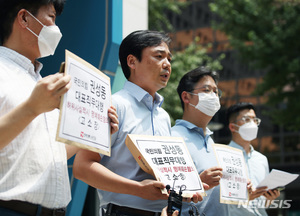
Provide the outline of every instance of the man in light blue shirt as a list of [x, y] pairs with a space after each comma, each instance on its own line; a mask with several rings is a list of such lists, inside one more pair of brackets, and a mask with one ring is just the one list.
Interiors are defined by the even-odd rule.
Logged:
[[[215, 71], [210, 71], [203, 67], [199, 67], [185, 74], [180, 81], [177, 89], [183, 109], [183, 115], [182, 119], [176, 121], [175, 126], [171, 128], [173, 137], [183, 137], [192, 158], [202, 181], [203, 182], [209, 185], [209, 190], [206, 191], [208, 197], [204, 197], [202, 202], [195, 204], [199, 213], [206, 216], [228, 216], [228, 205], [220, 203], [220, 195], [219, 182], [222, 175], [222, 168], [219, 167], [214, 153], [212, 145], [214, 142], [211, 136], [212, 132], [206, 127], [216, 112], [219, 110], [220, 106], [219, 98], [221, 94], [220, 90], [217, 87], [218, 75]], [[189, 215], [188, 211], [191, 209], [190, 204], [184, 202], [182, 209], [182, 215]]]
[[[161, 211], [167, 204], [167, 195], [161, 193], [161, 189], [166, 188], [163, 183], [155, 180], [154, 177], [144, 172], [139, 166], [125, 144], [125, 139], [128, 134], [140, 134], [158, 136], [170, 136], [171, 133], [170, 120], [169, 116], [161, 106], [164, 98], [156, 92], [166, 86], [171, 74], [171, 54], [169, 48], [170, 38], [164, 34], [156, 31], [140, 30], [130, 34], [121, 42], [119, 53], [119, 57], [123, 72], [128, 81], [124, 85], [123, 89], [112, 96], [112, 103], [116, 107], [119, 120], [119, 131], [112, 136], [111, 147], [111, 157], [101, 155], [85, 150], [80, 151], [74, 162], [74, 176], [84, 181], [93, 187], [98, 188], [98, 192], [100, 199], [100, 204], [106, 215], [122, 215], [126, 216], [147, 215], [159, 215]], [[198, 196], [194, 197], [197, 201]]]
[[231, 215], [239, 216], [263, 216], [267, 215], [265, 207], [269, 205], [271, 201], [277, 198], [281, 193], [277, 190], [270, 190], [266, 191], [266, 187], [259, 188], [255, 188], [266, 176], [269, 172], [269, 167], [267, 159], [264, 155], [255, 150], [254, 149], [250, 142], [256, 138], [258, 130], [258, 127], [261, 121], [260, 119], [256, 117], [253, 105], [250, 103], [242, 102], [231, 106], [227, 112], [227, 117], [229, 124], [229, 128], [232, 134], [232, 140], [229, 145], [229, 146], [237, 148], [243, 151], [248, 171], [248, 176], [250, 179], [254, 188], [251, 193], [249, 199], [251, 200], [248, 206], [244, 205], [230, 205], [229, 209]]

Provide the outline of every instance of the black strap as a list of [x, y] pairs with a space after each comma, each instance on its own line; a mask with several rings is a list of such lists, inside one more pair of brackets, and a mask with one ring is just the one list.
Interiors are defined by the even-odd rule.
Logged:
[[43, 207], [39, 205], [17, 200], [10, 200], [8, 201], [0, 200], [0, 206], [14, 211], [17, 212], [31, 216], [35, 216], [39, 210], [41, 216], [65, 216], [65, 212], [66, 214], [65, 208], [59, 209], [51, 209]]
[[139, 209], [132, 208], [124, 206], [120, 206], [110, 203], [107, 206], [107, 210], [105, 214], [107, 216], [111, 216], [116, 215], [116, 213], [128, 216], [160, 216], [160, 213], [153, 212]]

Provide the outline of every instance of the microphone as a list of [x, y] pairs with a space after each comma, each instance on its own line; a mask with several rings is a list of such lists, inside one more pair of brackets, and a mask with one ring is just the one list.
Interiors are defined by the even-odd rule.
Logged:
[[166, 188], [168, 192], [170, 191], [168, 199], [167, 215], [170, 216], [172, 216], [173, 212], [177, 210], [179, 211], [179, 216], [181, 215], [182, 201], [182, 189], [181, 191], [182, 186], [181, 185], [179, 193], [178, 195], [174, 189], [174, 187], [173, 185], [173, 189], [170, 190], [170, 185], [166, 185]]

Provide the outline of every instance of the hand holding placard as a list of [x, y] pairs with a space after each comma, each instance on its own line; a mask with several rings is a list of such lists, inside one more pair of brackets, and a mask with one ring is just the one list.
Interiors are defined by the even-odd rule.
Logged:
[[178, 192], [180, 187], [185, 186], [185, 190], [182, 191], [182, 197], [191, 198], [194, 194], [199, 193], [203, 196], [205, 193], [201, 180], [185, 144], [183, 138], [179, 137], [171, 137], [155, 136], [139, 135], [129, 134], [127, 137], [125, 142], [128, 148], [137, 162], [144, 171], [154, 176], [157, 180], [162, 182], [166, 185], [174, 185], [172, 188]]
[[72, 84], [70, 90], [62, 97], [60, 111], [60, 119], [57, 132], [56, 140], [68, 144], [73, 145], [110, 156], [110, 147], [111, 141], [110, 132], [110, 120], [108, 114], [108, 110], [111, 105], [111, 97], [110, 78], [104, 74], [98, 69], [74, 54], [66, 50], [66, 59], [65, 64], [62, 64], [60, 71], [71, 76], [72, 80], [71, 79]]

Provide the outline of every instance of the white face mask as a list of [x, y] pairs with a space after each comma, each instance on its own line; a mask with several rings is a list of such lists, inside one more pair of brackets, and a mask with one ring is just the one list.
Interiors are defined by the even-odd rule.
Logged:
[[251, 141], [255, 139], [256, 139], [258, 131], [258, 127], [257, 124], [252, 121], [247, 123], [246, 123], [240, 126], [236, 125], [238, 128], [239, 126], [239, 128], [238, 132], [243, 139], [247, 141]]
[[[194, 107], [205, 114], [209, 116], [214, 116], [216, 112], [220, 109], [220, 102], [219, 98], [214, 92], [206, 93], [200, 92], [202, 93], [198, 93], [198, 96], [199, 100], [197, 105], [196, 106], [190, 103], [190, 105]], [[193, 94], [192, 92], [191, 94]], [[196, 95], [195, 93], [194, 95]]]
[[46, 26], [43, 24], [35, 17], [28, 11], [27, 11], [32, 17], [40, 23], [43, 27], [39, 34], [40, 35], [35, 34], [32, 30], [27, 27], [26, 28], [37, 37], [38, 37], [38, 44], [41, 57], [45, 57], [51, 55], [53, 55], [60, 40], [62, 36], [62, 35], [59, 28], [56, 25]]

